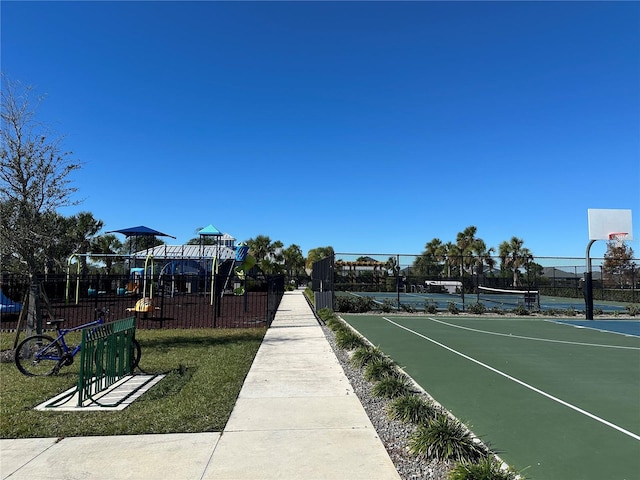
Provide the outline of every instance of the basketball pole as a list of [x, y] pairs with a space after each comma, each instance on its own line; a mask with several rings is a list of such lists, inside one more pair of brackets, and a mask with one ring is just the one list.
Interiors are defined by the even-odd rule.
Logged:
[[584, 279], [583, 292], [585, 300], [585, 310], [586, 320], [593, 320], [593, 295], [592, 272], [591, 262], [590, 255], [590, 249], [593, 244], [596, 240], [591, 240], [588, 245], [586, 249], [586, 271], [584, 275]]

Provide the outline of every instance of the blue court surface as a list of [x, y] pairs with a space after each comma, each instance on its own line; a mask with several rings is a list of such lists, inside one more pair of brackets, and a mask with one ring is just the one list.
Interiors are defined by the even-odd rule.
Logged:
[[555, 320], [556, 322], [575, 326], [584, 328], [588, 328], [608, 332], [618, 333], [628, 335], [636, 336], [640, 337], [640, 320], [584, 320], [580, 321], [574, 320]]

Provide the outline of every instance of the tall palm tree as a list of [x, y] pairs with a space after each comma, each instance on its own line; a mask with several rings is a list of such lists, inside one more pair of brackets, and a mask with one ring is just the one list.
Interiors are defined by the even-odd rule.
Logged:
[[495, 251], [493, 247], [487, 248], [485, 242], [481, 239], [476, 239], [471, 248], [473, 256], [473, 265], [472, 267], [479, 279], [481, 278], [484, 272], [484, 266], [487, 265], [492, 271], [495, 266], [495, 259], [491, 256]]
[[460, 267], [462, 270], [462, 252], [459, 247], [451, 242], [447, 242], [443, 247], [446, 255], [445, 265], [448, 279], [452, 277], [452, 271], [454, 267]]
[[512, 274], [512, 286], [517, 288], [519, 281], [519, 269], [525, 265], [533, 259], [533, 256], [528, 248], [523, 247], [524, 240], [514, 236], [511, 240], [502, 242], [499, 246], [499, 256], [501, 260], [501, 268], [505, 270], [511, 270]]
[[460, 252], [461, 257], [460, 262], [460, 275], [462, 276], [465, 270], [470, 273], [474, 264], [474, 246], [479, 239], [475, 236], [478, 228], [474, 226], [470, 226], [457, 234], [456, 241], [456, 245]]

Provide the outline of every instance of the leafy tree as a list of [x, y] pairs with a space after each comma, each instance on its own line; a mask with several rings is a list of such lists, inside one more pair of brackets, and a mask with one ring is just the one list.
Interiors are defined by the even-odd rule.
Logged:
[[466, 270], [470, 274], [474, 263], [474, 248], [480, 239], [476, 238], [477, 227], [473, 226], [469, 226], [457, 234], [456, 241], [456, 246], [461, 257], [459, 261], [460, 275], [462, 276]]
[[335, 254], [333, 247], [329, 246], [324, 247], [319, 247], [309, 250], [307, 256], [305, 268], [310, 275], [312, 269], [313, 263], [317, 261], [327, 257], [334, 256]]
[[443, 266], [442, 263], [446, 257], [446, 250], [444, 245], [439, 238], [434, 238], [425, 245], [425, 249], [422, 254], [415, 259], [412, 267], [417, 275], [420, 275], [434, 277], [441, 275]]
[[484, 274], [484, 265], [488, 266], [490, 270], [494, 270], [496, 262], [492, 255], [494, 251], [493, 247], [487, 249], [486, 244], [483, 240], [478, 238], [474, 242], [471, 248], [472, 259], [471, 266], [473, 272], [480, 278], [482, 278]]
[[43, 220], [46, 224], [46, 231], [50, 234], [43, 240], [43, 244], [41, 245], [43, 257], [41, 260], [44, 264], [44, 273], [47, 274], [61, 272], [65, 271], [67, 267], [67, 260], [76, 248], [69, 233], [73, 228], [75, 220], [71, 217], [65, 217], [55, 212], [51, 212], [43, 215]]
[[[91, 242], [90, 251], [96, 255], [92, 256], [92, 259], [97, 259], [104, 260], [105, 264], [105, 270], [108, 275], [112, 273], [113, 264], [114, 260], [119, 260], [118, 257], [109, 256], [121, 253], [123, 246], [122, 242], [120, 242], [114, 234], [106, 234], [95, 237]], [[110, 255], [102, 257], [99, 255]]]
[[95, 219], [91, 213], [87, 212], [82, 212], [70, 218], [70, 227], [68, 235], [74, 247], [73, 252], [79, 254], [79, 259], [81, 266], [81, 273], [84, 274], [88, 273], [87, 264], [87, 257], [86, 255], [89, 251], [91, 243], [95, 236], [103, 228], [103, 222]]
[[523, 247], [525, 241], [515, 236], [510, 239], [512, 240], [502, 242], [499, 246], [499, 255], [501, 262], [501, 270], [512, 273], [512, 286], [515, 287], [519, 285], [519, 269], [526, 266], [533, 258], [533, 256], [528, 248]]
[[388, 259], [385, 263], [385, 268], [388, 274], [393, 276], [397, 275], [400, 270], [400, 264], [399, 266], [397, 257], [392, 256], [388, 258]]
[[273, 241], [267, 236], [263, 235], [259, 235], [254, 239], [250, 239], [246, 242], [249, 247], [250, 254], [255, 258], [258, 265], [263, 272], [272, 274], [279, 273], [283, 270], [283, 258], [282, 249], [284, 245], [281, 241]]
[[23, 266], [27, 273], [33, 275], [43, 270], [46, 246], [52, 243], [51, 221], [58, 208], [78, 204], [71, 198], [77, 189], [71, 186], [70, 175], [81, 166], [70, 159], [71, 153], [61, 151], [62, 137], [53, 136], [44, 125], [36, 120], [36, 108], [42, 98], [35, 98], [31, 87], [26, 87], [3, 76], [3, 87], [1, 93], [0, 166], [0, 248], [3, 255], [9, 254]]
[[452, 272], [459, 269], [462, 273], [462, 263], [463, 265], [462, 250], [456, 245], [451, 242], [447, 242], [443, 247], [445, 254], [445, 259], [446, 277], [453, 277]]
[[603, 271], [606, 280], [616, 283], [619, 287], [623, 287], [627, 284], [631, 284], [636, 264], [632, 261], [634, 254], [633, 249], [624, 243], [618, 244], [614, 241], [608, 241], [607, 248], [604, 258]]
[[293, 244], [288, 247], [282, 252], [284, 260], [286, 270], [287, 274], [290, 279], [299, 277], [304, 271], [305, 260], [301, 249], [299, 245]]

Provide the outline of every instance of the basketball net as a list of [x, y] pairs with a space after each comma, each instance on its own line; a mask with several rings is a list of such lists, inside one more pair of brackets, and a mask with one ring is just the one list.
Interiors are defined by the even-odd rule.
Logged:
[[609, 234], [609, 241], [614, 243], [616, 247], [623, 247], [628, 236], [628, 232], [615, 232]]

